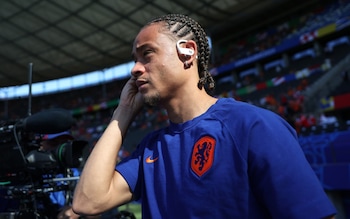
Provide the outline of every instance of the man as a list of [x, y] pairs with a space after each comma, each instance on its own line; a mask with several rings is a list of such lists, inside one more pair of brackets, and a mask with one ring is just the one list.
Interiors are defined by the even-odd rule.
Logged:
[[[61, 145], [69, 142], [74, 140], [74, 138], [68, 131], [64, 131], [59, 133], [42, 135], [40, 143], [39, 151], [50, 152], [54, 151]], [[59, 212], [57, 216], [57, 218], [64, 218], [77, 219], [81, 216], [72, 211], [72, 209], [68, 202], [65, 192], [70, 192], [68, 191], [58, 191], [56, 192], [50, 193], [49, 198], [50, 196], [50, 202], [55, 205], [59, 208]], [[79, 172], [78, 170], [74, 168], [74, 170], [72, 167], [71, 171], [74, 176], [79, 176]], [[57, 175], [57, 177], [63, 177], [63, 175]]]
[[[49, 194], [51, 203], [57, 205], [59, 209], [59, 213], [57, 214], [57, 218], [77, 219], [82, 217], [81, 216], [73, 212], [72, 208], [70, 205], [70, 200], [67, 200], [67, 193], [72, 191], [57, 191]], [[54, 134], [46, 134], [42, 136], [39, 149], [40, 151], [51, 152], [56, 150], [60, 146], [74, 140], [74, 137], [67, 131]], [[67, 168], [67, 172], [71, 177], [75, 177], [79, 176], [80, 172], [77, 168]], [[100, 215], [95, 216], [89, 216], [84, 218], [94, 219], [101, 218]], [[60, 175], [56, 175], [56, 177], [65, 177], [61, 173]], [[53, 213], [55, 212], [50, 212]]]
[[[135, 62], [131, 77], [123, 89], [118, 106], [115, 110], [110, 123], [90, 154], [76, 188], [73, 203], [73, 211], [84, 214], [97, 214], [113, 207], [135, 200], [142, 201], [142, 218], [291, 218], [332, 218], [336, 211], [322, 189], [317, 178], [306, 160], [300, 147], [294, 130], [282, 119], [272, 112], [232, 99], [217, 99], [209, 95], [206, 90], [214, 87], [213, 79], [208, 71], [209, 48], [205, 32], [196, 21], [184, 15], [170, 14], [153, 20], [141, 29], [134, 42], [132, 52]], [[154, 132], [145, 137], [132, 155], [117, 164], [117, 156], [129, 126], [140, 111], [144, 103], [161, 106], [166, 109], [170, 122], [169, 126]]]

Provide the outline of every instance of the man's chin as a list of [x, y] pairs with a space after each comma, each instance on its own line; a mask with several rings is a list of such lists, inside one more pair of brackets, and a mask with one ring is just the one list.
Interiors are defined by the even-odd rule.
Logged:
[[159, 95], [152, 95], [154, 96], [149, 95], [145, 95], [144, 97], [144, 101], [147, 105], [154, 106], [158, 106], [160, 101]]

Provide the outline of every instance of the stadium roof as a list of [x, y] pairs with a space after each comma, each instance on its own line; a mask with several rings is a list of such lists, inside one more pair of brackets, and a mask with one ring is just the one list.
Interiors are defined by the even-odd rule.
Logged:
[[0, 87], [28, 84], [29, 63], [33, 63], [33, 75], [32, 82], [39, 82], [86, 73], [107, 68], [130, 61], [130, 53], [133, 39], [145, 22], [158, 15], [169, 13], [181, 13], [186, 14], [199, 21], [213, 39], [226, 36], [222, 32], [249, 29], [255, 22], [260, 24], [286, 12], [298, 5], [304, 1], [280, 0], [177, 0], [173, 1], [167, 0], [82, 0], [12, 0], [10, 1], [0, 1]]

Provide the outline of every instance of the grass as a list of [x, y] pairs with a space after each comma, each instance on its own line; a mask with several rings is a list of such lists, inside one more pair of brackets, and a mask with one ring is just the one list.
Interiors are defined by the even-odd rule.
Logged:
[[130, 212], [134, 214], [136, 218], [136, 219], [140, 219], [142, 218], [141, 213], [141, 205], [138, 203], [137, 203], [134, 202], [130, 203], [123, 205], [119, 207], [118, 208], [119, 211], [125, 210]]

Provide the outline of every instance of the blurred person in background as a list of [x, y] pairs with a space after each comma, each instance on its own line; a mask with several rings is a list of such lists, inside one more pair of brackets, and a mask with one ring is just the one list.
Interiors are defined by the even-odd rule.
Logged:
[[[50, 205], [55, 206], [48, 211], [52, 211], [52, 209], [57, 209], [56, 213], [52, 212], [47, 212], [47, 214], [53, 215], [57, 215], [57, 218], [76, 219], [80, 218], [80, 216], [72, 211], [71, 205], [71, 201], [76, 180], [71, 181], [67, 182], [69, 185], [69, 190], [65, 190], [57, 191], [49, 193]], [[39, 151], [47, 152], [51, 152], [55, 151], [59, 147], [64, 144], [66, 144], [75, 139], [68, 130], [60, 133], [50, 134], [45, 134], [41, 136]], [[62, 178], [79, 177], [81, 171], [77, 168], [66, 168], [63, 174], [58, 174], [54, 176], [57, 178]], [[96, 216], [90, 216], [84, 218], [100, 218], [100, 215]], [[58, 185], [64, 183], [64, 182], [58, 182]], [[45, 209], [46, 211], [49, 209]]]
[[[65, 193], [69, 193], [72, 191], [57, 191], [49, 194], [50, 201], [55, 207], [58, 210], [57, 218], [65, 218], [76, 219], [81, 217], [73, 212], [69, 203], [69, 195]], [[48, 152], [52, 152], [56, 150], [61, 145], [69, 142], [74, 140], [74, 138], [69, 131], [59, 132], [61, 133], [49, 134], [45, 134], [41, 136], [40, 143], [39, 151]], [[79, 172], [77, 168], [70, 168], [65, 170], [65, 174], [59, 174], [54, 177], [60, 177], [62, 178], [67, 176], [67, 171], [69, 171], [70, 176], [79, 176]]]

